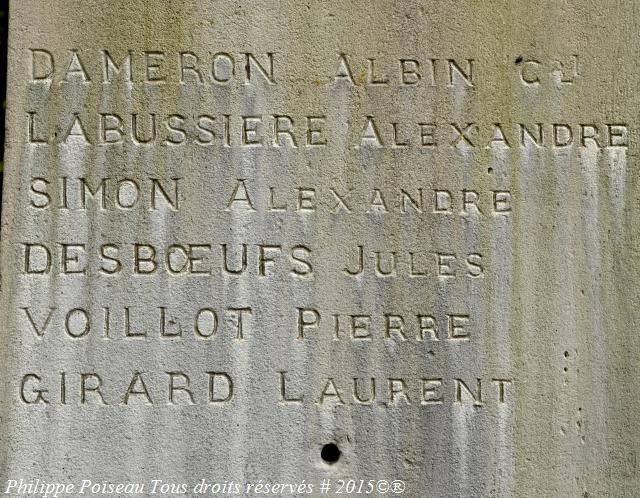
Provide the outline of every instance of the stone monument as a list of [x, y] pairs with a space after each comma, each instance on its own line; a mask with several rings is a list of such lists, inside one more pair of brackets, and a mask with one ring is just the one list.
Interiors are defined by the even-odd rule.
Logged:
[[635, 1], [599, 3], [592, 0], [447, 2], [137, 0], [13, 0], [10, 9], [6, 167], [1, 242], [0, 401], [0, 492], [8, 496], [263, 496], [554, 497], [639, 496], [640, 388], [635, 379], [640, 362], [639, 218], [637, 50], [640, 30]]

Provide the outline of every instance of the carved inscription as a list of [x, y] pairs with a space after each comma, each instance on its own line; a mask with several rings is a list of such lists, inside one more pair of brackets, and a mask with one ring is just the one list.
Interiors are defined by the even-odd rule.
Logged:
[[[49, 405], [104, 406], [201, 405], [228, 411], [247, 401], [247, 389], [258, 389], [271, 404], [294, 410], [297, 405], [364, 407], [371, 405], [400, 410], [447, 406], [459, 409], [508, 406], [519, 383], [511, 370], [485, 369], [476, 352], [496, 345], [495, 334], [513, 326], [496, 322], [472, 295], [482, 295], [493, 281], [505, 277], [505, 249], [494, 233], [509, 234], [517, 216], [526, 216], [525, 188], [501, 162], [503, 157], [561, 157], [582, 153], [616, 160], [626, 154], [634, 138], [634, 127], [607, 114], [544, 118], [537, 116], [483, 115], [467, 111], [435, 114], [432, 109], [475, 97], [487, 80], [487, 61], [472, 55], [359, 54], [342, 51], [327, 55], [315, 75], [295, 71], [289, 55], [268, 47], [260, 52], [223, 46], [208, 52], [132, 48], [128, 50], [32, 47], [26, 51], [26, 89], [53, 103], [78, 92], [103, 92], [113, 97], [94, 107], [65, 105], [54, 115], [48, 106], [36, 105], [22, 110], [22, 138], [28, 154], [50, 156], [55, 168], [32, 168], [21, 184], [20, 202], [34, 217], [34, 229], [12, 248], [16, 274], [34, 295], [11, 311], [17, 334], [34, 348], [59, 347], [127, 358], [126, 369], [95, 368], [89, 361], [28, 369], [12, 380], [16, 403], [32, 408]], [[517, 56], [503, 74], [524, 92], [573, 92], [589, 74], [589, 68], [578, 54], [561, 54], [551, 57]], [[324, 352], [341, 359], [381, 354], [393, 369], [345, 362], [344, 368], [308, 374], [296, 360], [308, 353]], [[228, 358], [240, 350], [246, 359], [252, 346], [265, 351], [266, 374], [250, 377]], [[86, 300], [79, 290], [58, 301], [46, 297], [51, 284], [72, 289], [120, 288], [124, 297], [111, 302], [103, 291]], [[376, 108], [377, 100], [394, 101], [396, 92], [407, 98], [419, 96], [424, 107], [394, 114]], [[173, 347], [163, 366], [146, 363], [129, 348], [154, 348]], [[241, 109], [208, 98], [236, 91], [248, 104]], [[271, 357], [274, 347], [290, 349], [290, 361]], [[335, 109], [338, 100], [359, 97], [358, 106]], [[303, 106], [282, 97], [296, 91], [307, 97]], [[148, 95], [161, 96], [172, 104], [157, 107]], [[186, 106], [179, 103], [184, 91], [196, 96]], [[157, 299], [157, 288], [167, 288], [167, 298]], [[310, 98], [319, 93], [328, 95], [326, 101]]]

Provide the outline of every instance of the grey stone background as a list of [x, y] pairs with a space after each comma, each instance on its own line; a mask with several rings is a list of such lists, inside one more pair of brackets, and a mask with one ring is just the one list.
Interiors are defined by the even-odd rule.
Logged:
[[[319, 482], [322, 478], [402, 479], [413, 497], [538, 496], [639, 496], [638, 278], [639, 187], [637, 170], [638, 38], [637, 1], [552, 1], [346, 2], [110, 1], [19, 0], [11, 3], [6, 168], [2, 223], [0, 481], [15, 479], [196, 482], [207, 480]], [[328, 148], [312, 149], [137, 146], [103, 147], [77, 144], [36, 146], [28, 143], [28, 112], [38, 112], [48, 129], [61, 132], [71, 113], [90, 116], [84, 125], [95, 135], [98, 112], [258, 115], [327, 115]], [[628, 150], [586, 147], [527, 149], [354, 149], [353, 144], [369, 114], [381, 122], [388, 138], [390, 122], [479, 123], [484, 130], [498, 122], [513, 130], [514, 123], [619, 123], [630, 127]], [[96, 268], [99, 244], [249, 244], [251, 269], [247, 275], [231, 277], [216, 271], [208, 278], [180, 275], [25, 275], [22, 251], [25, 243], [86, 243], [89, 267]], [[475, 217], [389, 214], [271, 213], [264, 210], [270, 186], [290, 194], [296, 186], [353, 190], [356, 198], [378, 189], [510, 190], [514, 198], [512, 215]], [[276, 54], [276, 84], [180, 85], [171, 69], [165, 85], [100, 84], [99, 54], [103, 48], [122, 58], [126, 51], [162, 50], [172, 65], [179, 51]], [[182, 178], [180, 210], [36, 210], [29, 205], [32, 177], [61, 178]], [[486, 266], [482, 279], [351, 278], [340, 272], [359, 244], [375, 251], [481, 253]], [[378, 325], [372, 342], [332, 341], [330, 323], [333, 314], [399, 315], [469, 313], [471, 340], [463, 342], [385, 341]], [[364, 82], [367, 57], [392, 64], [400, 58], [476, 60], [476, 87], [375, 88], [332, 83], [340, 53], [348, 54], [357, 83]], [[63, 68], [71, 50], [76, 48], [94, 81], [90, 84], [29, 84], [29, 48], [47, 48]], [[193, 336], [193, 313], [206, 306], [218, 309], [249, 306], [254, 310], [245, 341], [234, 341], [229, 318], [222, 315], [219, 335], [205, 342]], [[257, 276], [256, 253], [258, 244], [311, 247], [314, 278], [293, 278], [284, 252], [272, 277]], [[436, 406], [385, 402], [385, 381], [403, 377], [417, 394], [422, 378], [443, 378], [444, 403]], [[28, 371], [41, 375], [55, 400], [61, 371], [69, 375], [68, 404], [28, 405], [20, 401], [20, 381]], [[226, 405], [205, 403], [207, 370], [233, 374], [236, 396]], [[167, 371], [188, 372], [200, 404], [166, 402]], [[111, 404], [79, 403], [78, 374], [99, 372]], [[353, 405], [348, 393], [352, 378], [379, 378], [380, 401], [370, 406]], [[83, 307], [93, 316], [91, 334], [73, 341], [63, 332], [66, 311]], [[483, 379], [484, 406], [454, 402], [455, 379]], [[240, 177], [256, 200], [256, 213], [228, 212], [223, 209]], [[143, 372], [156, 403], [121, 403], [133, 372]], [[581, 75], [572, 86], [558, 86], [551, 61], [578, 54]], [[295, 317], [299, 306], [322, 310], [322, 327], [298, 342]], [[541, 60], [542, 84], [534, 88], [521, 85], [517, 58]], [[184, 329], [182, 339], [160, 339], [156, 323], [158, 306], [167, 307], [168, 319]], [[146, 340], [124, 340], [121, 333], [125, 306], [137, 312], [132, 325], [150, 331]], [[306, 394], [303, 404], [279, 404], [279, 371], [287, 371], [291, 392]], [[335, 378], [347, 403], [317, 402], [327, 378]], [[39, 324], [56, 307], [45, 337], [37, 339], [22, 309], [29, 306]], [[335, 441], [343, 454], [332, 466], [319, 458], [322, 446]], [[496, 402], [493, 378], [512, 379], [505, 403]], [[113, 338], [102, 338], [102, 308], [112, 309]]]

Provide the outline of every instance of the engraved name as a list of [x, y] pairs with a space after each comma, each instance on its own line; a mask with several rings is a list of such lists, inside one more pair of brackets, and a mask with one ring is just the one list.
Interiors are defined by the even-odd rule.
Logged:
[[[344, 142], [335, 135], [344, 127], [330, 121], [322, 111], [297, 114], [284, 111], [242, 115], [209, 113], [205, 111], [188, 115], [177, 112], [164, 114], [143, 111], [129, 114], [103, 112], [99, 113], [70, 113], [62, 117], [59, 124], [52, 125], [43, 114], [34, 111], [25, 114], [25, 129], [27, 142], [34, 145], [67, 144], [114, 146], [125, 144], [141, 146], [193, 146], [251, 149], [258, 148], [291, 149], [312, 149]], [[356, 120], [347, 127], [348, 146], [353, 149], [371, 148], [378, 149], [405, 149], [416, 148], [428, 150], [435, 148], [464, 149], [533, 149], [540, 148], [559, 149], [593, 147], [598, 149], [628, 148], [630, 141], [628, 125], [624, 123], [604, 122], [506, 123], [497, 120], [492, 123], [480, 123], [474, 120], [442, 122], [423, 120], [387, 120], [374, 115], [369, 115]]]
[[105, 243], [92, 250], [86, 243], [22, 243], [23, 273], [35, 275], [61, 274], [72, 275], [113, 275], [125, 272], [130, 274], [152, 276], [161, 273], [173, 275], [192, 275], [209, 276], [215, 274], [239, 276], [248, 274], [259, 277], [268, 277], [280, 274], [301, 278], [313, 277], [313, 267], [311, 261], [312, 250], [304, 245], [284, 246], [280, 244], [250, 244], [175, 243], [162, 246], [148, 243]]
[[383, 215], [392, 213], [404, 215], [417, 215], [428, 214], [445, 216], [457, 216], [468, 219], [509, 216], [513, 209], [513, 196], [509, 190], [497, 189], [488, 191], [471, 188], [453, 191], [445, 188], [425, 188], [415, 184], [405, 188], [375, 188], [364, 190], [347, 190], [343, 187], [326, 185], [316, 186], [277, 186], [257, 187], [252, 180], [240, 178], [232, 188], [223, 205], [224, 210], [242, 212], [282, 212], [301, 213], [325, 212], [342, 215], [359, 214]]
[[[237, 403], [238, 392], [246, 389], [237, 375], [223, 371], [188, 372], [181, 369], [161, 372], [133, 372], [115, 379], [112, 372], [81, 371], [41, 372], [27, 372], [21, 377], [17, 390], [18, 399], [22, 404], [35, 406], [58, 405], [86, 406], [175, 405], [233, 406]], [[309, 392], [302, 392], [289, 371], [279, 371], [266, 379], [265, 392], [275, 403], [292, 406], [301, 404], [366, 406], [375, 404], [387, 408], [412, 406], [421, 407], [449, 405], [480, 408], [490, 405], [501, 405], [510, 402], [513, 394], [513, 379], [499, 377], [470, 379], [457, 377], [445, 378], [436, 375], [380, 377], [364, 374], [358, 377], [340, 376], [320, 378], [313, 381]]]
[[[473, 382], [459, 378], [446, 379], [438, 376], [408, 377], [403, 376], [382, 378], [368, 377], [331, 377], [317, 380], [314, 384], [315, 392], [304, 392], [289, 378], [293, 375], [286, 371], [280, 371], [280, 404], [295, 405], [305, 403], [347, 405], [380, 405], [388, 407], [401, 406], [435, 406], [448, 404], [481, 407], [487, 404], [505, 404], [511, 399], [513, 380], [505, 378], [477, 379]], [[490, 389], [488, 393], [487, 385]]]
[[96, 59], [95, 54], [87, 55], [85, 51], [81, 56], [80, 50], [71, 49], [63, 56], [42, 48], [33, 48], [28, 50], [30, 55], [30, 83], [88, 83], [111, 84], [118, 81], [159, 85], [171, 82], [217, 85], [224, 85], [232, 83], [249, 84], [261, 83], [272, 85], [276, 83], [274, 65], [275, 54], [270, 52], [256, 54], [249, 52], [233, 53], [221, 51], [205, 56], [189, 51], [170, 53], [160, 50], [136, 51], [131, 49], [117, 57], [107, 50], [100, 50]]
[[31, 306], [19, 308], [18, 322], [24, 325], [32, 337], [41, 340], [56, 334], [72, 339], [86, 339], [94, 337], [106, 340], [116, 339], [135, 340], [144, 340], [149, 338], [170, 339], [178, 340], [189, 336], [199, 340], [229, 339], [235, 341], [244, 341], [253, 331], [253, 309], [248, 306], [217, 308], [205, 305], [185, 316], [186, 311], [164, 306], [160, 306], [150, 309], [128, 306], [122, 308], [108, 307], [91, 310], [80, 307], [71, 307], [63, 310], [57, 307], [41, 308]]

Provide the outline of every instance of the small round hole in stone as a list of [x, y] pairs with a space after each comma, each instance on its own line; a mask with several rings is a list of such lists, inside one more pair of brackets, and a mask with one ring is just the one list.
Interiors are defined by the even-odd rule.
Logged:
[[341, 455], [341, 452], [337, 445], [333, 443], [328, 443], [323, 446], [321, 452], [321, 457], [323, 461], [329, 464], [335, 464], [339, 459]]

